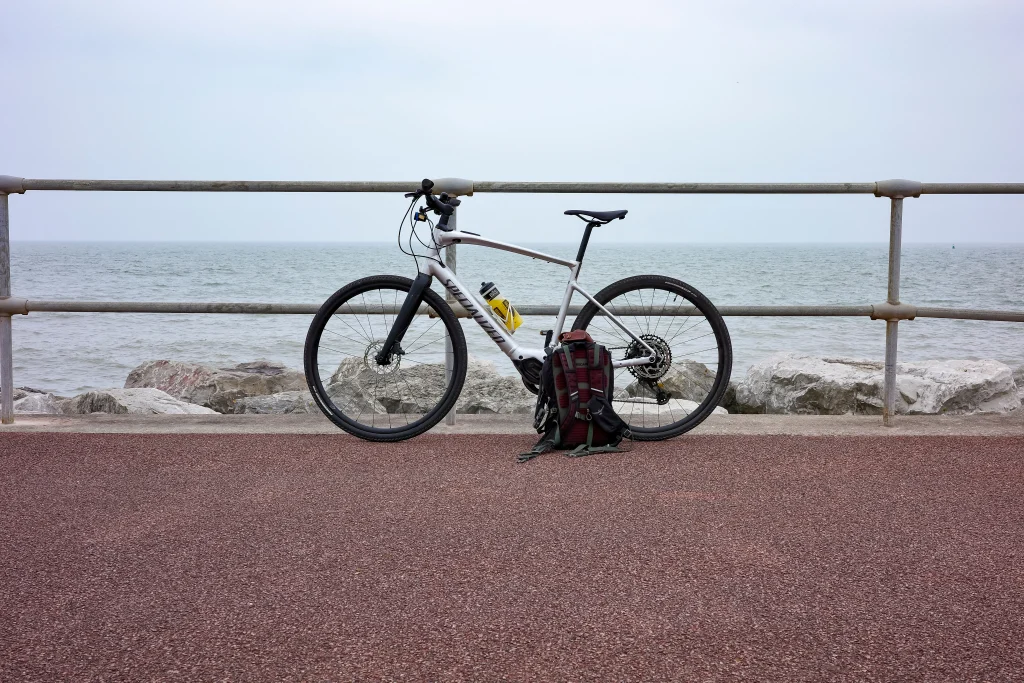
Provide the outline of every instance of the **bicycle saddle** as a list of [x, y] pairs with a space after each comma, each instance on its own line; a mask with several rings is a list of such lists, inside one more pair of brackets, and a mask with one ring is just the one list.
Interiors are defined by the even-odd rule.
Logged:
[[573, 215], [588, 218], [592, 221], [604, 224], [616, 219], [623, 219], [628, 212], [627, 210], [605, 211], [566, 210], [563, 215]]

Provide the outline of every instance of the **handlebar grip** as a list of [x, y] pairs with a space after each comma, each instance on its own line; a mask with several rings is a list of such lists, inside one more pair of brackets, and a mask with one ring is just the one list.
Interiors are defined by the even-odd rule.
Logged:
[[422, 180], [421, 187], [424, 193], [429, 193], [434, 186], [434, 182], [431, 180], [426, 178]]

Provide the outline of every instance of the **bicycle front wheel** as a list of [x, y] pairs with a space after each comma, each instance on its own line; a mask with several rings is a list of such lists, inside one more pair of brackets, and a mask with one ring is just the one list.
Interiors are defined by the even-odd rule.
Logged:
[[441, 297], [430, 289], [425, 290], [420, 312], [428, 315], [415, 315], [401, 342], [401, 352], [387, 365], [377, 364], [376, 356], [388, 335], [412, 284], [409, 278], [381, 275], [357, 280], [340, 289], [325, 302], [311, 323], [305, 344], [304, 361], [308, 386], [318, 406], [338, 427], [361, 438], [374, 441], [399, 441], [422, 434], [439, 422], [454, 406], [464, 383], [468, 362], [465, 338], [457, 317]]
[[[615, 368], [613, 406], [637, 440], [660, 440], [677, 436], [693, 428], [713, 413], [727, 389], [732, 365], [731, 341], [723, 318], [711, 302], [698, 291], [680, 280], [657, 275], [643, 275], [623, 279], [604, 288], [594, 297], [626, 327], [657, 352], [655, 363]], [[573, 323], [573, 329], [586, 329], [595, 341], [607, 347], [614, 361], [645, 357], [650, 353], [616, 325], [592, 303], [588, 302]]]

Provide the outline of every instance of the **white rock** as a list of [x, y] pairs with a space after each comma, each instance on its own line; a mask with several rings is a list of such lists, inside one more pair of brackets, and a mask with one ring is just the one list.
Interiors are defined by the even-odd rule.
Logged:
[[407, 367], [400, 363], [382, 368], [367, 365], [362, 358], [347, 358], [341, 362], [338, 368], [328, 381], [326, 391], [339, 408], [348, 415], [393, 413], [423, 413], [435, 406], [445, 386], [443, 366], [430, 364]]
[[131, 371], [125, 383], [125, 388], [157, 388], [181, 400], [211, 408], [218, 412], [227, 413], [234, 412], [235, 402], [246, 397], [268, 395], [285, 392], [307, 390], [304, 374], [279, 364], [266, 361], [257, 361], [239, 364], [229, 368], [217, 368], [201, 364], [162, 360], [145, 362]]
[[[710, 391], [715, 379], [715, 373], [702, 363], [684, 360], [673, 364], [666, 374], [658, 380], [666, 392], [673, 398], [702, 402]], [[626, 386], [626, 393], [630, 396], [636, 396], [640, 394], [649, 394], [649, 390], [635, 381]]]
[[1017, 390], [1018, 396], [1024, 405], [1024, 365], [1023, 365], [1016, 368], [1013, 373], [1014, 380]]
[[[13, 391], [13, 401], [16, 402], [32, 394], [49, 394], [50, 392], [44, 390], [28, 387], [15, 387]], [[59, 400], [61, 398], [55, 396], [55, 399]]]
[[67, 414], [88, 414], [97, 412], [116, 414], [150, 415], [155, 414], [218, 414], [215, 410], [179, 400], [158, 389], [152, 388], [136, 388], [132, 389], [109, 389], [84, 393], [62, 402], [63, 412]]
[[[348, 358], [341, 362], [338, 368], [328, 381], [327, 391], [336, 401], [347, 400], [350, 407], [345, 412], [405, 413], [420, 414], [434, 407], [440, 399], [446, 384], [443, 364], [402, 365], [382, 371], [366, 365], [361, 358]], [[489, 414], [533, 414], [536, 397], [526, 389], [518, 375], [508, 376], [500, 374], [492, 362], [470, 357], [465, 383], [456, 404], [456, 411], [460, 413]]]
[[508, 376], [500, 374], [493, 362], [471, 357], [464, 386], [456, 405], [456, 413], [479, 414], [534, 414], [537, 396], [526, 389], [519, 375]]
[[13, 403], [14, 412], [20, 414], [62, 414], [61, 404], [62, 400], [49, 393], [27, 393], [23, 392], [23, 397]]
[[237, 400], [234, 405], [234, 412], [240, 414], [319, 414], [320, 411], [308, 391], [292, 391], [260, 396], [246, 397]]
[[[881, 414], [884, 363], [840, 358], [825, 358], [780, 354], [752, 366], [744, 380], [737, 384], [734, 411], [780, 414]], [[902, 363], [897, 365], [897, 412], [905, 414], [938, 414], [1005, 413], [1019, 408], [1021, 404], [1010, 368], [994, 360], [950, 360]]]

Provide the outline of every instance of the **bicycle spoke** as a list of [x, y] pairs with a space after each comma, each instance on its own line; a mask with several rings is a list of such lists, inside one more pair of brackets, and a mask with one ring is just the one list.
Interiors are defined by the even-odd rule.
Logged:
[[368, 343], [372, 343], [372, 340], [371, 340], [365, 336], [365, 331], [357, 330], [348, 323], [344, 318], [344, 314], [340, 314], [336, 312], [332, 316], [330, 320], [332, 321], [336, 319], [344, 324], [356, 334], [363, 337], [364, 340]]
[[437, 343], [439, 341], [444, 341], [445, 337], [441, 337], [427, 342], [419, 346], [414, 349], [406, 351], [407, 355], [426, 347], [431, 344]]
[[[650, 317], [649, 313], [644, 313], [645, 321], [646, 325], [645, 328], [645, 332], [650, 333]], [[642, 294], [642, 290], [638, 291], [638, 296], [640, 297], [641, 307], [641, 311], [643, 314], [645, 304], [644, 303]], [[653, 306], [653, 301], [654, 293], [652, 289], [652, 304]]]
[[322, 348], [344, 355], [353, 357], [357, 358], [361, 358], [364, 356], [353, 354], [335, 349], [331, 347], [323, 346]]
[[[615, 337], [628, 346], [632, 340], [623, 336], [619, 328], [616, 326], [609, 320], [607, 323], [607, 328], [599, 328], [598, 331]], [[596, 335], [591, 334], [592, 337]], [[603, 321], [606, 318], [602, 318]]]
[[714, 347], [710, 347], [699, 351], [695, 351], [687, 354], [681, 354], [680, 357], [684, 357], [692, 355], [697, 353], [701, 353], [706, 351], [715, 350], [719, 347], [715, 346]]
[[[353, 316], [362, 331], [364, 336], [366, 336], [366, 330], [363, 326], [357, 314], [353, 315]], [[375, 340], [371, 333], [367, 338], [371, 343]]]
[[[669, 342], [670, 341], [680, 334], [679, 329], [683, 328], [690, 319], [693, 314], [688, 314], [682, 321], [677, 328], [677, 332], [675, 336], [669, 337], [669, 335], [671, 332], [672, 323], [668, 324], [668, 329], [663, 337], [667, 338]], [[699, 322], [694, 323], [694, 326], [699, 325], [701, 321], [697, 321]], [[691, 330], [692, 328], [686, 328]]]
[[[409, 396], [412, 396], [412, 391], [407, 379], [402, 374], [401, 378], [404, 383], [406, 387], [406, 391]], [[407, 412], [405, 420], [407, 425], [409, 425], [408, 414]]]
[[667, 334], [664, 336], [668, 337], [666, 341], [670, 342], [674, 340], [679, 336], [685, 333], [701, 324], [702, 321], [706, 323], [706, 319], [701, 319], [689, 327], [679, 331], [674, 335], [670, 338]]
[[421, 361], [412, 360], [405, 356], [402, 356], [400, 362], [404, 364], [405, 363], [411, 363], [415, 365], [429, 366], [434, 364]]
[[713, 335], [714, 331], [713, 330], [703, 334], [683, 341], [679, 344], [684, 344]]
[[[373, 331], [372, 322], [372, 316], [367, 312], [366, 317], [367, 326], [370, 330], [371, 338], [376, 340], [376, 336]], [[368, 310], [369, 307], [366, 304], [365, 299], [365, 295], [361, 293], [360, 297], [364, 307], [364, 310]]]
[[[665, 310], [669, 296], [673, 293], [667, 290], [665, 298], [661, 307], [663, 311]], [[669, 316], [659, 316], [656, 321], [655, 328], [653, 334], [657, 335], [658, 329], [661, 322], [661, 318]], [[671, 320], [671, 317], [668, 318]]]
[[[384, 384], [384, 388], [386, 395], [388, 391], [387, 378], [387, 374], [382, 374], [381, 376]], [[393, 427], [392, 426], [391, 421], [391, 412], [385, 405], [385, 411], [387, 415], [389, 428]], [[399, 396], [399, 401], [401, 400]]]
[[628, 295], [627, 297], [624, 293], [623, 297], [627, 304], [629, 308], [630, 314], [632, 316], [638, 330], [640, 329], [640, 323], [635, 312], [633, 304], [629, 300]]
[[378, 290], [378, 296], [381, 307], [382, 315], [384, 323], [384, 335], [386, 339], [392, 326], [388, 324], [383, 301], [383, 294], [382, 290]]
[[358, 341], [345, 336], [341, 334], [325, 328], [324, 331], [356, 344], [361, 346], [361, 342]]
[[435, 326], [441, 321], [439, 317], [433, 324], [425, 330], [417, 337], [411, 342], [408, 342], [408, 345], [412, 346], [414, 344]]

